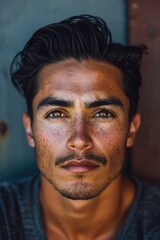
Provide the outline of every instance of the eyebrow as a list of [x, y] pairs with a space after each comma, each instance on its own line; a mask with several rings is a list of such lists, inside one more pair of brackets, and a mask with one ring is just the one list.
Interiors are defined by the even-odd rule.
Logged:
[[53, 106], [68, 107], [72, 107], [74, 105], [73, 102], [66, 100], [61, 99], [53, 97], [48, 97], [40, 101], [37, 107], [37, 110], [39, 110], [44, 107], [47, 106]]
[[113, 97], [108, 97], [110, 98], [101, 99], [94, 101], [90, 103], [86, 103], [86, 107], [89, 108], [93, 108], [102, 106], [106, 105], [110, 105], [117, 106], [123, 109], [124, 107], [124, 106], [121, 100], [117, 98]]
[[[73, 101], [60, 99], [55, 97], [48, 97], [46, 98], [41, 100], [38, 105], [37, 108], [37, 110], [39, 110], [44, 107], [51, 106], [69, 107], [73, 107], [74, 105]], [[107, 105], [107, 106], [110, 105], [120, 107], [122, 110], [124, 107], [124, 106], [121, 100], [117, 98], [114, 97], [110, 97], [108, 98], [96, 100], [90, 103], [85, 103], [86, 108], [94, 108]]]

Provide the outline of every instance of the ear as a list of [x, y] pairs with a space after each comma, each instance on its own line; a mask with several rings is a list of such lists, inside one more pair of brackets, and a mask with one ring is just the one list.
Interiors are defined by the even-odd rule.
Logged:
[[126, 146], [129, 147], [130, 147], [134, 144], [135, 138], [137, 134], [138, 130], [140, 126], [141, 121], [140, 114], [138, 113], [136, 113], [133, 117], [130, 123], [130, 126], [127, 139], [127, 143]]
[[29, 113], [24, 112], [26, 113], [23, 113], [23, 122], [26, 134], [27, 139], [29, 146], [34, 148], [35, 146], [35, 144], [33, 134], [31, 123], [31, 119], [28, 114]]

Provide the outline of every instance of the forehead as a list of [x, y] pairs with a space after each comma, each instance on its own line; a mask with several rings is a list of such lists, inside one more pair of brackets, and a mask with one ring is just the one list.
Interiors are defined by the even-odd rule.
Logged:
[[122, 83], [122, 74], [120, 70], [116, 67], [110, 64], [91, 60], [87, 60], [80, 62], [74, 59], [69, 59], [71, 60], [66, 60], [61, 62], [47, 65], [43, 67], [39, 74], [38, 78], [39, 84], [39, 88], [38, 92], [35, 97], [36, 100], [41, 99], [49, 96], [64, 97], [79, 97], [89, 98], [110, 97], [110, 96], [114, 97], [120, 96], [125, 97], [123, 90]]

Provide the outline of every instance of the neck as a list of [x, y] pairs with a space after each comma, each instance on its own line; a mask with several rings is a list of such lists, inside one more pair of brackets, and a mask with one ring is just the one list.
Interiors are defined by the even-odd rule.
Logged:
[[100, 195], [92, 199], [88, 200], [71, 200], [64, 197], [58, 192], [54, 188], [44, 177], [41, 178], [40, 197], [45, 229], [49, 240], [49, 236], [57, 236], [57, 239], [90, 239], [99, 239], [98, 236], [105, 236], [105, 239], [113, 239], [115, 236], [132, 202], [135, 195], [135, 186], [131, 181], [124, 177], [118, 176]]

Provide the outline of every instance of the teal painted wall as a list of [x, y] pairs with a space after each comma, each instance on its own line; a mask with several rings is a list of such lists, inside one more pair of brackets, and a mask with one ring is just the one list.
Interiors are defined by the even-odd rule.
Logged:
[[4, 136], [0, 136], [0, 181], [5, 180], [18, 178], [30, 175], [36, 170], [36, 165], [34, 159], [34, 154], [33, 150], [29, 148], [27, 144], [21, 119], [23, 111], [26, 109], [24, 100], [15, 90], [10, 81], [9, 69], [11, 61], [17, 52], [20, 51], [35, 30], [40, 27], [56, 21], [59, 21], [70, 16], [84, 13], [96, 15], [103, 18], [107, 23], [112, 32], [114, 41], [124, 43], [126, 42], [127, 30], [127, 25], [126, 2], [123, 0], [49, 0], [2, 0], [0, 10], [0, 121], [4, 120], [8, 127], [8, 133]]

